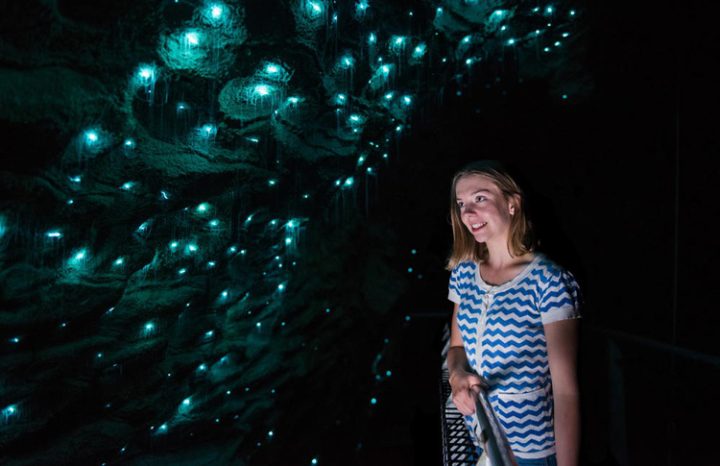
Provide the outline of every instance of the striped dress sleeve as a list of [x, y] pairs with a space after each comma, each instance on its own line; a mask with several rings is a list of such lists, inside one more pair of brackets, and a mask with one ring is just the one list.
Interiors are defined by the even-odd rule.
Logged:
[[454, 267], [451, 273], [448, 290], [448, 299], [453, 302], [457, 304], [461, 302], [460, 294], [459, 281], [459, 265]]
[[577, 282], [571, 273], [558, 267], [551, 271], [547, 285], [541, 296], [539, 305], [541, 314], [542, 323], [546, 324], [562, 320], [576, 318], [580, 318], [580, 290]]

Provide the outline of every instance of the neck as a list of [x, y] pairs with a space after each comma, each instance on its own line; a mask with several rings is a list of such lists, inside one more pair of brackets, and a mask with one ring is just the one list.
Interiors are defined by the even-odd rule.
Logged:
[[506, 238], [493, 242], [487, 242], [486, 246], [488, 250], [488, 255], [485, 264], [492, 269], [499, 270], [514, 265], [527, 259], [527, 253], [520, 256], [512, 256], [509, 250], [507, 240]]

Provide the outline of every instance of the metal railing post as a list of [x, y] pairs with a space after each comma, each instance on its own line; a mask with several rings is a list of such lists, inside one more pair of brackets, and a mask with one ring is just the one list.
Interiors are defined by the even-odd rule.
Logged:
[[479, 439], [488, 458], [491, 466], [517, 466], [515, 458], [503, 429], [498, 420], [490, 404], [486, 391], [482, 388], [476, 398], [476, 415], [478, 419], [480, 431]]

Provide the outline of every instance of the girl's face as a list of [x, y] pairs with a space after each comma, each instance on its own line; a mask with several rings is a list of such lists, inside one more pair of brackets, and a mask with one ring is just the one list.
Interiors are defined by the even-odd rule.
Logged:
[[516, 207], [511, 198], [506, 197], [494, 181], [484, 175], [476, 174], [470, 174], [461, 177], [457, 182], [455, 189], [456, 201], [458, 205], [461, 219], [463, 223], [473, 236], [477, 242], [484, 243], [490, 241], [501, 240], [503, 245], [507, 243], [511, 221]]

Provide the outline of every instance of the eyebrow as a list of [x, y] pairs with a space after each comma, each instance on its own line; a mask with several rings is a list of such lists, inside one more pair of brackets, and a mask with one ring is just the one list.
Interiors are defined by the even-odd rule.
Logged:
[[[487, 189], [480, 189], [470, 194], [470, 197], [474, 196], [476, 194], [483, 192], [487, 193], [491, 193], [491, 191]], [[456, 199], [460, 199], [460, 197], [459, 197], [456, 192]]]

